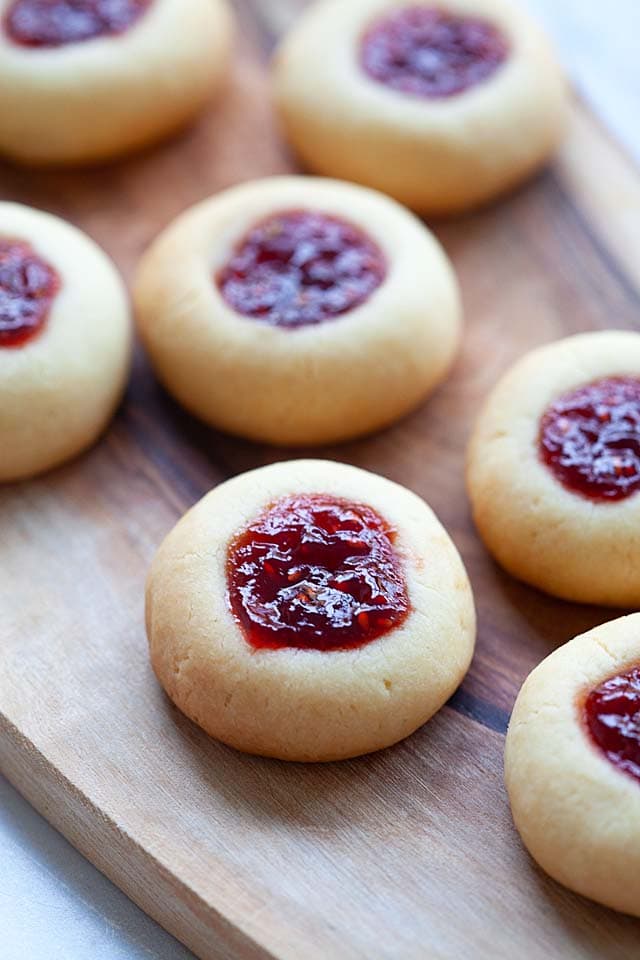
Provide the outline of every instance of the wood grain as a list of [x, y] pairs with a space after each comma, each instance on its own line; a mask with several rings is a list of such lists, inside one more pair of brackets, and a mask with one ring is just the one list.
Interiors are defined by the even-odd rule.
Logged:
[[[515, 695], [528, 670], [559, 643], [611, 616], [611, 611], [562, 604], [514, 582], [492, 565], [471, 526], [463, 481], [464, 448], [479, 401], [509, 362], [537, 343], [580, 330], [636, 326], [640, 310], [640, 270], [635, 256], [640, 209], [640, 178], [577, 103], [567, 146], [552, 169], [496, 208], [437, 228], [460, 273], [468, 319], [465, 346], [452, 378], [424, 408], [381, 436], [323, 451], [323, 455], [375, 470], [414, 489], [433, 505], [463, 553], [476, 593], [480, 624], [477, 656], [462, 689], [434, 721], [395, 749], [354, 762], [312, 769], [240, 756], [207, 738], [168, 704], [148, 669], [142, 614], [144, 577], [155, 548], [180, 514], [211, 486], [240, 471], [295, 454], [256, 446], [212, 432], [183, 414], [158, 388], [140, 352], [125, 403], [108, 434], [87, 456], [48, 476], [0, 492], [0, 536], [5, 558], [0, 586], [0, 768], [40, 811], [141, 906], [203, 958], [354, 958], [577, 958], [637, 958], [640, 924], [583, 901], [543, 877], [530, 862], [513, 830], [502, 784], [503, 734]], [[264, 71], [265, 56], [297, 3], [237, 3], [244, 32], [235, 72], [221, 103], [184, 137], [129, 162], [82, 173], [33, 175], [4, 165], [0, 170], [5, 196], [54, 211], [84, 226], [114, 256], [128, 278], [149, 239], [183, 207], [233, 182], [293, 168], [273, 126]]]

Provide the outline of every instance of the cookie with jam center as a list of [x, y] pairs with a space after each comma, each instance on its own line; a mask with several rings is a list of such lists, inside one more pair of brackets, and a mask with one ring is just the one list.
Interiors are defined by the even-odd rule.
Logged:
[[87, 235], [61, 219], [19, 204], [0, 202], [0, 481], [18, 480], [38, 474], [71, 459], [92, 444], [108, 424], [123, 393], [130, 366], [131, 346], [131, 320], [126, 289], [113, 263]]
[[566, 110], [566, 85], [550, 44], [538, 25], [518, 4], [502, 0], [338, 0], [319, 0], [301, 15], [279, 47], [274, 66], [275, 97], [284, 132], [305, 166], [315, 173], [349, 180], [383, 191], [423, 215], [455, 214], [487, 202], [530, 177], [551, 155], [561, 138]]
[[612, 331], [573, 336], [535, 349], [515, 364], [496, 385], [482, 408], [468, 451], [467, 483], [477, 529], [496, 560], [516, 577], [551, 594], [573, 601], [630, 608], [640, 605], [640, 335], [632, 332]]
[[147, 582], [146, 616], [151, 658], [156, 675], [174, 703], [209, 734], [242, 751], [289, 760], [313, 762], [344, 759], [388, 747], [411, 734], [439, 710], [461, 682], [472, 658], [475, 636], [475, 614], [471, 589], [458, 551], [428, 506], [417, 495], [379, 476], [342, 464], [319, 461], [295, 461], [268, 466], [234, 478], [213, 490], [178, 523], [156, 554]]
[[546, 872], [573, 891], [619, 911], [640, 917], [640, 846], [637, 841], [640, 827], [640, 613], [608, 622], [567, 643], [544, 660], [526, 680], [515, 705], [506, 742], [505, 778], [515, 824], [529, 853]]
[[458, 286], [451, 263], [433, 234], [409, 212], [382, 194], [346, 183], [309, 177], [272, 177], [234, 187], [186, 211], [158, 237], [142, 259], [133, 288], [138, 325], [158, 377], [180, 403], [211, 426], [251, 439], [278, 445], [307, 446], [339, 442], [386, 427], [418, 406], [446, 378], [455, 357], [461, 336], [461, 310]]

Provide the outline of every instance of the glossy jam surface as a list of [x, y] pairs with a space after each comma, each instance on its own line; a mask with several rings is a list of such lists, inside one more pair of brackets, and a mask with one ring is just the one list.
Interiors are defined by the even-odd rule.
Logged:
[[459, 94], [488, 80], [505, 61], [509, 53], [508, 42], [496, 26], [480, 18], [456, 16], [436, 7], [408, 6], [373, 24], [364, 35], [361, 46], [361, 63], [364, 70], [373, 80], [406, 94], [427, 98], [444, 98]]
[[20, 347], [37, 335], [45, 324], [54, 298], [60, 288], [60, 280], [55, 270], [38, 256], [29, 244], [20, 241], [0, 238], [0, 348]]
[[611, 763], [626, 773], [640, 780], [640, 667], [636, 667], [630, 671], [607, 680], [589, 694], [585, 707], [586, 722], [592, 740], [605, 754]]
[[249, 643], [256, 648], [292, 647], [325, 651], [358, 647], [370, 642], [401, 624], [407, 616], [410, 604], [400, 559], [394, 547], [394, 532], [376, 512], [367, 506], [321, 495], [302, 495], [280, 499], [238, 536], [229, 549], [227, 574], [230, 606]]
[[619, 501], [635, 493], [640, 487], [640, 379], [625, 377], [612, 377], [589, 384], [559, 398], [546, 411], [541, 422], [539, 443], [541, 457], [560, 482], [571, 491], [596, 501]]
[[338, 218], [311, 211], [296, 210], [280, 213], [258, 223], [238, 245], [229, 261], [216, 278], [225, 301], [237, 312], [269, 325], [294, 328], [330, 321], [363, 304], [382, 283], [386, 275], [386, 259], [376, 244], [359, 228]]
[[153, 0], [15, 0], [9, 6], [4, 19], [5, 31], [12, 40], [19, 45], [31, 47], [56, 47], [84, 41], [103, 36], [112, 36], [124, 33], [135, 23], [148, 8]]

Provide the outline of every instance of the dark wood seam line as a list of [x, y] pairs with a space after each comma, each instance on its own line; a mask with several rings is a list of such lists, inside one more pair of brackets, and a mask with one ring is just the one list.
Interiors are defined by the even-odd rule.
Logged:
[[[121, 415], [123, 423], [132, 431], [138, 449], [155, 469], [159, 471], [183, 502], [185, 510], [201, 499], [203, 495], [209, 491], [210, 487], [198, 482], [190, 476], [188, 472], [175, 463], [170, 455], [166, 454], [158, 443], [148, 435], [144, 426], [139, 423], [134, 403], [132, 407], [126, 406]], [[156, 489], [163, 495], [163, 499], [167, 499], [159, 484], [151, 473], [145, 472], [147, 477]], [[229, 478], [228, 470], [219, 468], [217, 461], [215, 465], [223, 475], [223, 481]], [[154, 415], [154, 426], [158, 425]], [[175, 504], [170, 505], [175, 509]]]
[[[177, 518], [181, 516], [189, 506], [189, 501], [178, 488], [173, 486], [170, 477], [164, 485], [158, 474], [157, 465], [153, 459], [147, 455], [142, 444], [136, 439], [136, 446], [141, 454], [140, 461], [135, 468], [137, 475], [143, 478], [160, 501], [166, 505]], [[116, 437], [109, 433], [105, 442], [109, 450], [110, 455], [121, 465], [125, 464], [125, 460], [121, 453], [119, 441], [116, 443]], [[132, 469], [130, 462], [127, 462], [126, 466], [128, 470]]]
[[508, 712], [468, 692], [462, 688], [457, 691], [447, 705], [458, 714], [473, 720], [480, 725], [501, 735], [506, 734], [510, 716]]

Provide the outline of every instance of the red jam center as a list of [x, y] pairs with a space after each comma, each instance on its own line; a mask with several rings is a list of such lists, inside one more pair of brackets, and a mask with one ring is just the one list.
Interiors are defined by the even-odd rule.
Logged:
[[640, 667], [636, 667], [627, 673], [611, 678], [592, 691], [586, 701], [585, 710], [587, 726], [592, 739], [614, 765], [626, 773], [640, 780]]
[[56, 271], [36, 254], [29, 244], [16, 240], [0, 239], [0, 348], [19, 347], [37, 335], [45, 324], [54, 298], [60, 288], [60, 282]]
[[615, 501], [623, 499], [636, 492], [640, 486], [640, 380], [628, 377], [615, 377], [601, 380], [578, 389], [556, 400], [542, 417], [539, 442], [541, 457], [561, 483], [571, 491], [597, 501]]
[[55, 47], [85, 41], [97, 37], [118, 35], [128, 30], [149, 7], [151, 0], [14, 0], [5, 14], [5, 31], [16, 44], [32, 47]]
[[318, 324], [335, 318], [363, 304], [382, 283], [386, 274], [386, 263], [383, 253], [369, 237], [356, 227], [336, 217], [309, 211], [290, 211], [273, 216], [257, 224], [241, 242], [216, 280], [225, 300], [237, 312], [267, 324], [289, 328]]
[[507, 58], [509, 51], [507, 40], [493, 24], [478, 18], [457, 16], [434, 7], [413, 6], [402, 9], [375, 23], [364, 35], [361, 48], [361, 64], [365, 71], [373, 80], [404, 93], [427, 98], [443, 98], [461, 93], [489, 79]]
[[257, 648], [291, 647], [326, 651], [359, 647], [372, 641], [401, 624], [409, 611], [409, 600], [400, 560], [393, 546], [394, 532], [376, 512], [367, 506], [320, 495], [303, 495], [279, 500], [243, 532], [230, 547], [227, 570], [230, 605], [250, 644]]

